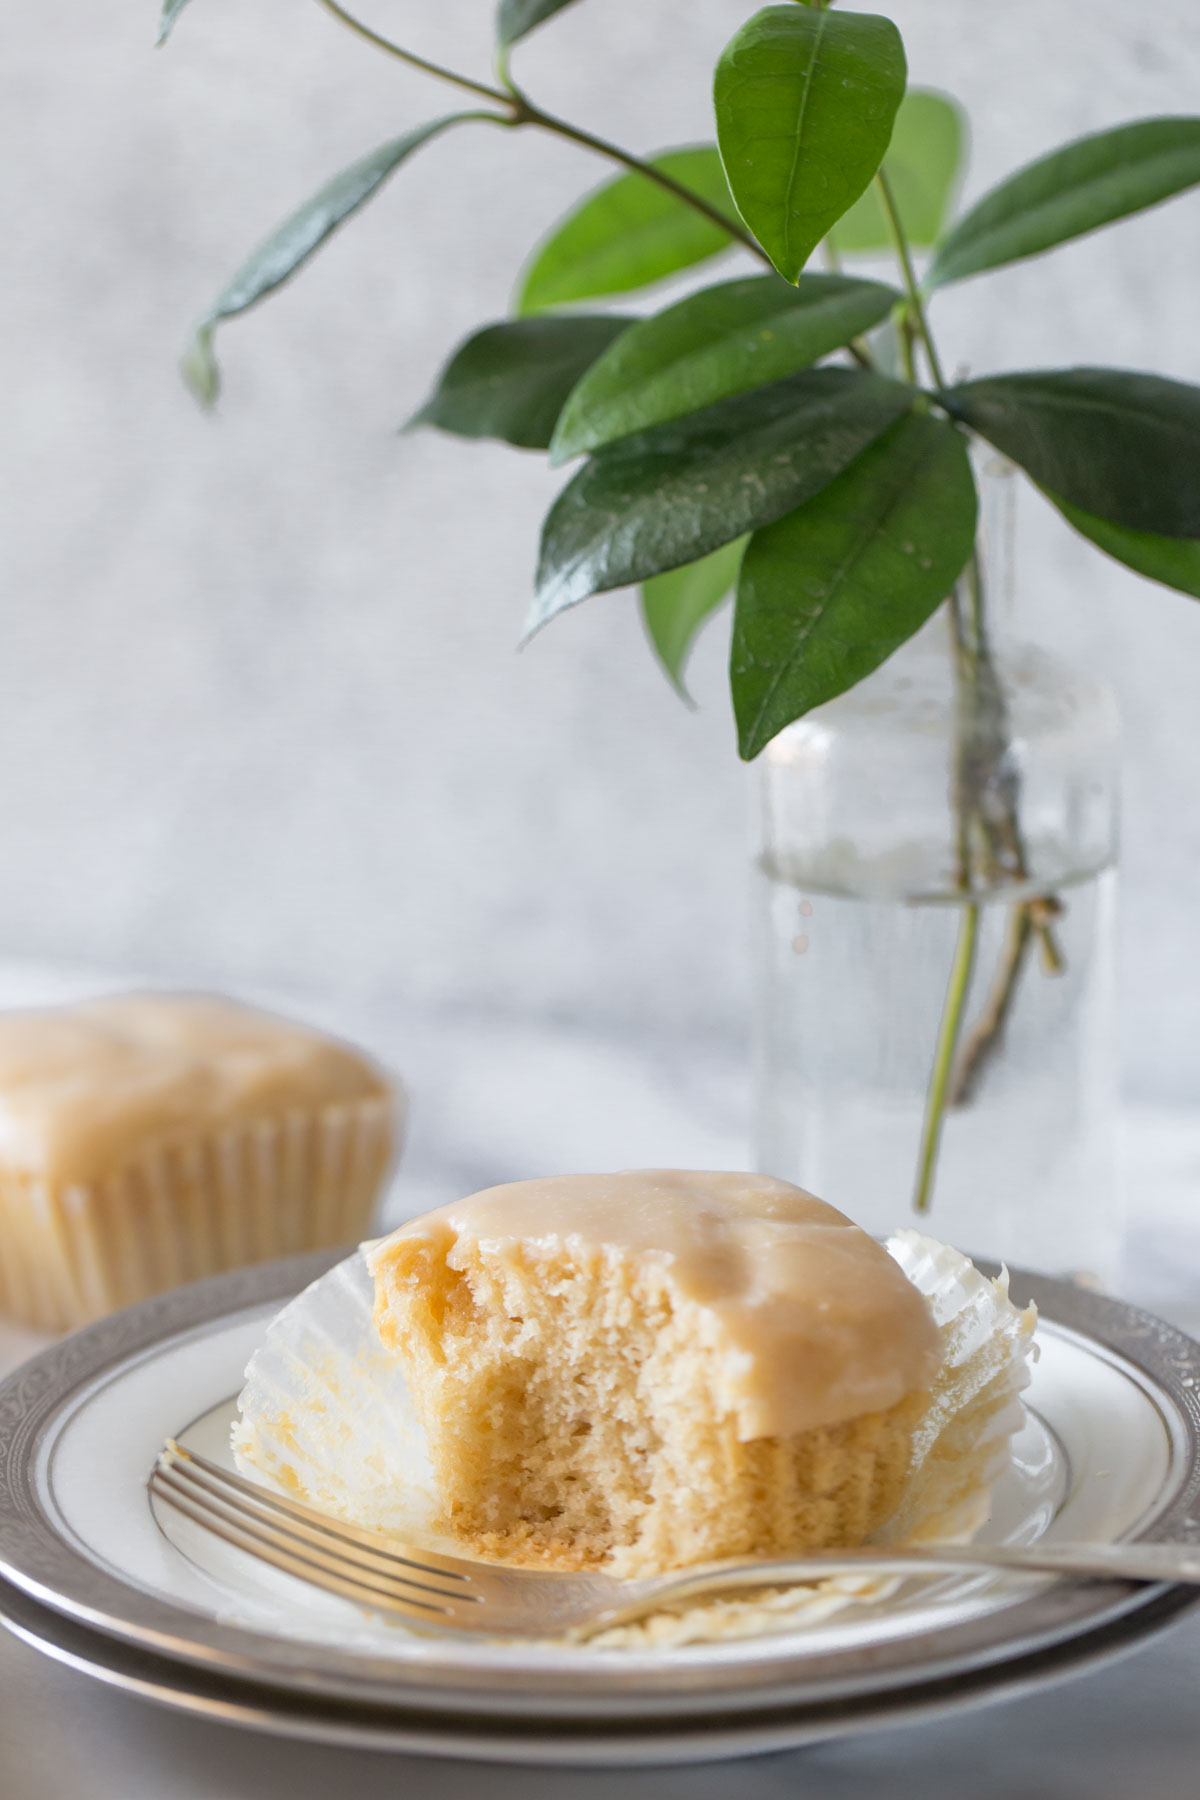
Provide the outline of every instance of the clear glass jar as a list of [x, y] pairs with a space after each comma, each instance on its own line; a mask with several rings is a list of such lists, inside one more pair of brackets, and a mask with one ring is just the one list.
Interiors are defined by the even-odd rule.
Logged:
[[[1016, 867], [964, 874], [962, 823], [962, 692], [945, 612], [873, 676], [785, 730], [762, 755], [756, 1078], [758, 1167], [801, 1183], [879, 1234], [914, 1222], [970, 1252], [1111, 1283], [1121, 1250], [1115, 1154], [1116, 1066], [1114, 987], [1119, 724], [1111, 692], [1030, 646], [995, 655], [1005, 730], [999, 782], [1022, 840]], [[928, 1093], [967, 907], [977, 932], [961, 1030], [953, 1057], [930, 1209], [921, 1221], [912, 1212]]]

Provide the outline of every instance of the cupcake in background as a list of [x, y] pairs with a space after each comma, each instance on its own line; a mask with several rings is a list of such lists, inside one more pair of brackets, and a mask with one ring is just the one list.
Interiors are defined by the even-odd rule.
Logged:
[[213, 995], [136, 992], [63, 1007], [0, 1014], [0, 1310], [28, 1326], [52, 1332], [72, 1328], [167, 1288], [241, 1265], [308, 1250], [356, 1243], [365, 1235], [403, 1135], [404, 1103], [400, 1088], [365, 1054], [301, 1024]]

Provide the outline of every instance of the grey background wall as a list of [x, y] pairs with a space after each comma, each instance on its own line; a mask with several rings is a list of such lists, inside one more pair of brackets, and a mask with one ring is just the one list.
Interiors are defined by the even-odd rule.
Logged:
[[[444, 353], [477, 321], [502, 313], [524, 248], [602, 169], [580, 151], [526, 135], [463, 131], [430, 148], [294, 287], [225, 333], [226, 396], [218, 419], [201, 418], [174, 377], [174, 358], [191, 319], [254, 240], [331, 172], [386, 136], [447, 108], [448, 95], [363, 48], [305, 0], [193, 0], [167, 52], [152, 53], [155, 0], [70, 0], [52, 9], [7, 3], [0, 28], [2, 473], [0, 741], [0, 953], [93, 962], [174, 979], [292, 984], [445, 1015], [571, 1020], [592, 1032], [732, 1045], [745, 1031], [746, 794], [723, 691], [724, 626], [714, 626], [695, 660], [696, 715], [679, 707], [646, 653], [630, 595], [592, 600], [516, 656], [540, 513], [555, 484], [533, 458], [430, 436], [395, 437]], [[1039, 635], [1116, 682], [1129, 726], [1124, 1049], [1131, 1092], [1200, 1100], [1200, 987], [1193, 894], [1199, 854], [1200, 608], [1105, 565], [1030, 501], [1022, 522], [1022, 609]], [[1200, 31], [1191, 0], [1133, 9], [1122, 0], [892, 0], [916, 80], [951, 88], [975, 120], [969, 194], [1064, 136], [1153, 111], [1200, 111]], [[952, 366], [1109, 361], [1199, 379], [1200, 195], [944, 299], [940, 325]], [[521, 75], [560, 110], [645, 150], [708, 136], [707, 71], [749, 0], [585, 0], [521, 50]], [[434, 56], [486, 73], [491, 0], [374, 0], [371, 19]]]

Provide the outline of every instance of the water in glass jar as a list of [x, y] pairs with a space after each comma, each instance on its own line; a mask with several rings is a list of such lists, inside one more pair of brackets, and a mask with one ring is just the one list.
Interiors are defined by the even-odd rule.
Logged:
[[[1116, 1122], [1111, 941], [1115, 872], [1090, 870], [1054, 884], [1062, 910], [1053, 922], [1063, 970], [1048, 974], [1033, 939], [1021, 967], [1006, 1022], [983, 1064], [972, 1095], [947, 1111], [932, 1210], [918, 1219], [911, 1207], [927, 1087], [961, 916], [961, 896], [869, 897], [820, 890], [762, 866], [756, 1061], [758, 1167], [808, 1187], [879, 1235], [913, 1223], [972, 1252], [1058, 1273], [1110, 1274], [1118, 1253], [1114, 1135]], [[1009, 888], [984, 895], [964, 1036], [988, 1017], [1003, 959], [1014, 891]]]

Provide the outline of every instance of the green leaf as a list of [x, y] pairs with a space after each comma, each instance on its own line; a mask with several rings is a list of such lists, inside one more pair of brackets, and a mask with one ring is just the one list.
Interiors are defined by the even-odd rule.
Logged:
[[213, 349], [213, 327], [209, 324], [201, 324], [185, 347], [180, 363], [180, 371], [186, 385], [202, 406], [209, 407], [215, 403], [220, 391], [220, 376]]
[[1200, 117], [1163, 117], [1138, 122], [1084, 137], [1034, 162], [996, 187], [962, 218], [940, 247], [926, 278], [931, 289], [1034, 255], [1158, 203], [1200, 182]]
[[504, 321], [477, 332], [459, 346], [441, 372], [433, 394], [408, 426], [427, 424], [466, 438], [495, 438], [522, 448], [547, 449], [568, 394], [595, 361], [632, 323], [619, 315], [561, 315]]
[[[731, 237], [683, 201], [639, 173], [631, 172], [598, 188], [568, 215], [538, 248], [523, 277], [515, 308], [520, 314], [647, 286], [728, 249]], [[654, 166], [733, 219], [735, 211], [715, 147], [698, 146], [666, 153], [652, 159]]]
[[[965, 113], [950, 96], [932, 90], [909, 89], [899, 107], [889, 148], [883, 160], [909, 244], [922, 249], [935, 243], [943, 231], [963, 168], [968, 134]], [[840, 253], [849, 254], [889, 250], [892, 242], [882, 205], [872, 185], [831, 229], [829, 240]]]
[[1200, 599], [1200, 539], [1161, 536], [1122, 528], [1072, 505], [1048, 490], [1047, 497], [1074, 528], [1108, 555], [1146, 578]]
[[901, 421], [813, 499], [752, 537], [741, 568], [735, 613], [731, 673], [741, 757], [750, 761], [789, 723], [856, 684], [916, 632], [949, 593], [972, 552], [978, 502], [963, 435], [927, 414], [912, 414]]
[[1039, 486], [1116, 525], [1172, 537], [1200, 537], [1200, 388], [1148, 374], [1119, 370], [1079, 368], [1014, 374], [983, 379], [952, 389], [940, 396], [945, 407], [1026, 470]]
[[732, 591], [747, 540], [744, 536], [698, 561], [646, 580], [641, 590], [642, 613], [648, 635], [671, 682], [684, 699], [691, 701], [683, 682], [683, 670], [693, 642], [701, 625]]
[[156, 38], [156, 47], [165, 44], [178, 18], [189, 0], [162, 0], [162, 4]]
[[554, 504], [543, 528], [537, 596], [529, 618], [527, 635], [590, 594], [631, 584], [698, 559], [750, 530], [780, 517], [829, 481], [913, 403], [913, 390], [878, 376], [843, 368], [810, 369], [767, 387], [719, 403], [678, 423], [656, 427], [598, 452], [572, 480]]
[[500, 0], [496, 22], [497, 40], [502, 48], [510, 48], [541, 24], [571, 4], [574, 0]]
[[813, 363], [883, 319], [902, 296], [884, 284], [828, 275], [803, 276], [795, 289], [771, 274], [726, 283], [696, 293], [652, 318], [637, 323], [592, 366], [566, 404], [551, 449], [551, 463], [560, 463], [579, 453], [689, 413], [721, 399], [767, 384]]
[[795, 282], [815, 246], [871, 182], [885, 154], [905, 85], [905, 56], [899, 33], [889, 20], [872, 15], [805, 11], [792, 4], [763, 9], [733, 38], [718, 64], [715, 81], [718, 140], [730, 188], [742, 217], [786, 279]]
[[212, 404], [219, 392], [219, 375], [212, 348], [216, 324], [246, 310], [289, 279], [344, 220], [360, 208], [413, 151], [454, 124], [481, 116], [475, 112], [444, 116], [388, 142], [342, 171], [273, 232], [246, 260], [199, 323], [182, 359], [182, 371], [189, 387], [203, 404]]

